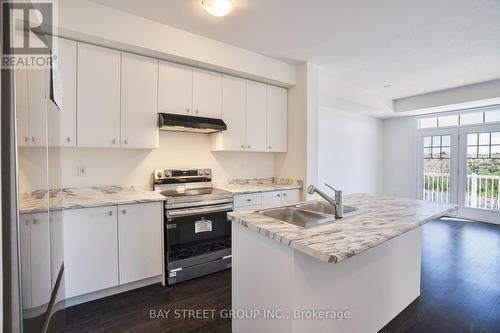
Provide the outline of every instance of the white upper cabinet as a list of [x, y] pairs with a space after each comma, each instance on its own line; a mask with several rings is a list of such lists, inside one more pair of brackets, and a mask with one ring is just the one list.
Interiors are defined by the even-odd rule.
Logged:
[[119, 280], [120, 284], [124, 284], [139, 280], [161, 275], [162, 271], [162, 210], [163, 205], [160, 201], [151, 203], [122, 205], [118, 206], [118, 233], [119, 255]]
[[[62, 101], [61, 110], [47, 97], [48, 141], [50, 146], [63, 146], [76, 147], [76, 128], [77, 124], [76, 105], [77, 49], [77, 42], [61, 38], [58, 38], [57, 70], [56, 68], [53, 75], [59, 77], [62, 87]], [[50, 82], [50, 78], [47, 78], [47, 82]]]
[[287, 152], [287, 90], [283, 88], [268, 85], [267, 88], [267, 151], [274, 152]]
[[267, 129], [266, 116], [267, 101], [266, 103], [267, 88], [265, 84], [252, 81], [247, 81], [246, 114], [246, 138], [247, 150], [254, 151], [267, 151], [267, 137], [266, 133]]
[[246, 104], [246, 80], [239, 78], [223, 75], [222, 80], [222, 118], [227, 126], [227, 130], [211, 135], [214, 142], [214, 150], [246, 150], [245, 124]]
[[221, 118], [222, 88], [222, 74], [194, 68], [193, 71], [193, 115], [210, 118]]
[[42, 69], [21, 69], [15, 71], [16, 99], [16, 109], [17, 133], [18, 145], [23, 146], [44, 146], [47, 142], [46, 95], [46, 75], [47, 71]]
[[159, 81], [158, 112], [163, 113], [169, 113], [187, 115], [192, 115], [193, 113], [192, 107], [193, 99], [193, 69], [190, 67], [172, 63], [160, 61], [159, 68]]
[[158, 148], [158, 127], [157, 123], [158, 97], [158, 60], [126, 53], [122, 53], [121, 86], [121, 146], [127, 148]]
[[77, 115], [77, 124], [78, 146], [87, 147], [120, 147], [120, 71], [121, 53], [118, 51], [86, 44], [80, 42], [78, 46]]

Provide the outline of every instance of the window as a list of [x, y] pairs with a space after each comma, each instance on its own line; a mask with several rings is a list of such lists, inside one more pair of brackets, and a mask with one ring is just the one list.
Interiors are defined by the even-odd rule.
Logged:
[[450, 139], [451, 139], [449, 135], [445, 135], [441, 136], [427, 136], [423, 138], [424, 142], [423, 149], [424, 159], [450, 159], [450, 148], [451, 144]]
[[500, 132], [488, 132], [486, 133], [471, 133], [467, 135], [467, 158], [472, 159], [500, 159]]
[[485, 114], [485, 121], [486, 123], [495, 122], [500, 122], [500, 110], [496, 110], [492, 111], [486, 111]]
[[460, 115], [460, 124], [463, 125], [478, 124], [483, 123], [483, 112], [480, 112], [476, 113], [465, 113]]
[[465, 112], [458, 114], [448, 114], [440, 116], [436, 116], [423, 118], [418, 119], [418, 125], [419, 129], [428, 129], [448, 127], [454, 127], [466, 125], [471, 125], [489, 123], [500, 122], [500, 109], [495, 110], [491, 110], [482, 112]]

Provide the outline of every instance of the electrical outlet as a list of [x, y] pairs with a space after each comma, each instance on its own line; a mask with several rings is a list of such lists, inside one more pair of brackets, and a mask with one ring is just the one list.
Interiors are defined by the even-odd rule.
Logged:
[[77, 167], [78, 171], [77, 169], [78, 175], [80, 177], [86, 177], [88, 173], [88, 169], [86, 165], [78, 165]]

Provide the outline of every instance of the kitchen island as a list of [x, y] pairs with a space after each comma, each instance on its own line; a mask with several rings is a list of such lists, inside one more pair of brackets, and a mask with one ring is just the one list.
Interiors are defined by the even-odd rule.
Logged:
[[456, 210], [456, 205], [431, 203], [418, 200], [395, 198], [366, 194], [352, 194], [344, 197], [344, 205], [359, 208], [359, 213], [333, 222], [306, 229], [254, 212], [229, 213], [233, 233], [232, 252], [233, 256], [232, 281], [233, 332], [377, 332], [416, 298], [420, 295], [421, 241], [421, 226], [429, 221], [451, 213]]

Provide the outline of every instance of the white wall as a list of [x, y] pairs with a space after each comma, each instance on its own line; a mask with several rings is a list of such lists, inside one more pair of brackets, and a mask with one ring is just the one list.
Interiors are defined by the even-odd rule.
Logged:
[[[120, 149], [65, 148], [55, 150], [55, 154], [61, 153], [61, 165], [51, 165], [52, 169], [59, 168], [62, 175], [62, 187], [102, 186], [106, 185], [141, 186], [151, 184], [151, 177], [153, 169], [160, 168], [192, 168], [205, 167], [212, 168], [214, 182], [223, 182], [227, 180], [239, 178], [261, 178], [274, 176], [274, 153], [222, 152], [210, 152], [211, 145], [209, 135], [203, 134], [168, 132], [161, 131], [160, 136], [160, 148], [155, 150]], [[21, 148], [19, 156], [22, 168], [21, 181], [21, 192], [30, 191], [44, 184], [38, 184], [40, 168], [36, 163], [32, 163], [33, 159], [41, 149], [33, 148]], [[82, 164], [88, 166], [88, 177], [77, 177], [77, 166]]]
[[383, 160], [383, 193], [387, 195], [401, 197], [414, 198], [416, 194], [416, 123], [415, 118], [411, 117], [384, 119], [383, 126], [383, 143], [384, 147]]
[[382, 193], [383, 121], [375, 118], [321, 106], [319, 116], [319, 166], [318, 187], [330, 191], [322, 184], [327, 183], [336, 188], [348, 193], [364, 192], [369, 193]]

